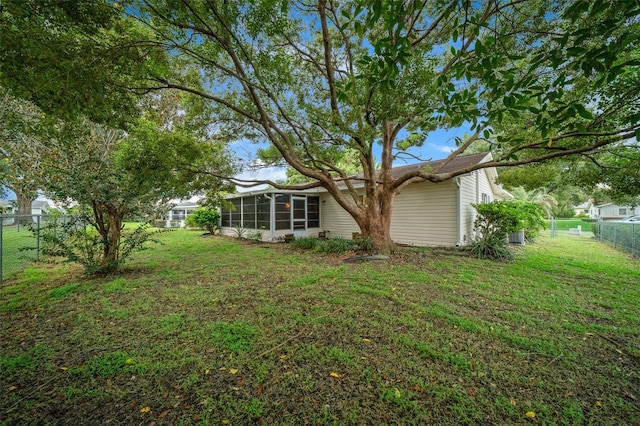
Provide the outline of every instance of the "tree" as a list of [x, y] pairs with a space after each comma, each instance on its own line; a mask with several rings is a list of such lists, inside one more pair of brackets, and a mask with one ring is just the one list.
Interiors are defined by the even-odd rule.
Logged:
[[44, 112], [69, 121], [79, 116], [87, 117], [95, 122], [121, 125], [137, 114], [138, 88], [146, 73], [147, 64], [155, 63], [152, 52], [145, 48], [139, 41], [144, 30], [134, 22], [123, 17], [115, 3], [107, 0], [80, 0], [68, 1], [46, 0], [3, 0], [0, 9], [0, 85], [11, 90], [13, 96], [30, 101]]
[[180, 123], [181, 119], [175, 118], [170, 126], [159, 118], [158, 109], [142, 116], [128, 134], [87, 122], [81, 127], [74, 126], [66, 130], [59, 138], [43, 142], [37, 147], [43, 158], [42, 170], [47, 178], [44, 190], [57, 200], [76, 203], [90, 211], [89, 223], [100, 236], [102, 250], [99, 272], [114, 270], [119, 265], [122, 233], [125, 216], [147, 213], [159, 203], [166, 202], [172, 198], [181, 198], [204, 192], [216, 193], [229, 188], [219, 179], [212, 177], [213, 173], [234, 174], [234, 164], [224, 144], [195, 136], [193, 131], [187, 130], [189, 123]]
[[[132, 0], [127, 10], [131, 18], [144, 22], [157, 36], [156, 46], [184, 60], [181, 70], [155, 70], [156, 89], [171, 88], [193, 93], [214, 103], [228, 133], [241, 132], [242, 137], [268, 142], [283, 160], [312, 182], [296, 188], [323, 186], [354, 219], [363, 234], [384, 252], [393, 248], [389, 230], [395, 197], [409, 184], [422, 181], [441, 182], [483, 167], [520, 165], [596, 151], [634, 136], [640, 126], [636, 112], [638, 102], [638, 6], [636, 2], [592, 1], [553, 2], [544, 0], [424, 1], [338, 2], [322, 0], [311, 3], [292, 1], [225, 2], [192, 0], [175, 1]], [[442, 168], [481, 138], [490, 141], [495, 160], [448, 173], [439, 173], [440, 169], [412, 171], [396, 177], [391, 170], [395, 159], [423, 143], [430, 130], [466, 125], [472, 129], [468, 137], [457, 141], [457, 147], [442, 164]], [[495, 127], [509, 116], [531, 131], [528, 138], [493, 131]], [[348, 149], [357, 151], [361, 176], [356, 180], [337, 164]], [[382, 145], [377, 171], [374, 146]], [[185, 74], [187, 64], [199, 72]], [[288, 188], [270, 181], [275, 188]], [[362, 185], [363, 199], [356, 185]]]
[[535, 204], [542, 209], [547, 216], [552, 216], [555, 210], [558, 206], [558, 202], [549, 192], [546, 188], [542, 187], [527, 192], [523, 187], [518, 187], [511, 189], [511, 193], [514, 197], [514, 199]]
[[45, 119], [44, 114], [32, 103], [15, 98], [4, 91], [0, 89], [0, 186], [5, 186], [11, 189], [16, 195], [17, 214], [26, 216], [20, 222], [31, 222], [31, 202], [35, 200], [42, 181], [39, 170], [42, 155], [30, 148], [37, 143], [37, 139], [46, 137], [46, 129], [43, 123]]

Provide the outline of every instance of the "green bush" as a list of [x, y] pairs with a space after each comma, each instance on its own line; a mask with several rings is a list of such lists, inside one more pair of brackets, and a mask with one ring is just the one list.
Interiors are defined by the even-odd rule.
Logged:
[[313, 237], [301, 237], [296, 239], [291, 242], [292, 245], [299, 248], [308, 250], [313, 249], [319, 244], [321, 240], [319, 238]]
[[206, 229], [211, 235], [214, 235], [219, 226], [220, 220], [220, 216], [219, 212], [215, 209], [205, 208], [198, 208], [193, 211], [193, 213], [187, 217], [187, 225]]
[[342, 237], [336, 237], [324, 240], [319, 240], [314, 250], [321, 253], [332, 253], [337, 254], [344, 253], [352, 249], [354, 243]]
[[147, 232], [149, 225], [144, 223], [133, 230], [123, 229], [119, 243], [117, 259], [107, 264], [102, 263], [105, 247], [105, 243], [99, 234], [91, 227], [89, 217], [85, 215], [63, 217], [57, 220], [52, 220], [39, 230], [32, 226], [31, 230], [35, 235], [39, 234], [42, 247], [42, 253], [50, 257], [51, 262], [55, 262], [59, 258], [64, 258], [66, 262], [80, 263], [84, 268], [86, 274], [93, 275], [111, 271], [115, 265], [123, 264], [133, 252], [145, 250], [150, 242], [160, 243], [151, 236], [164, 231]]
[[495, 201], [490, 203], [472, 204], [479, 214], [474, 223], [477, 234], [476, 238], [469, 244], [468, 249], [478, 257], [483, 258], [503, 259], [511, 256], [508, 247], [508, 234], [525, 229], [525, 237], [531, 242], [545, 226], [543, 210], [537, 204], [521, 201]]

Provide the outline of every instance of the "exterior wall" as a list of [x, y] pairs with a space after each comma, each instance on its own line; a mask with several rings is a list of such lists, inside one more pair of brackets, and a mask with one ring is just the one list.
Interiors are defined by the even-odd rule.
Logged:
[[340, 206], [330, 194], [325, 193], [321, 195], [320, 201], [321, 221], [321, 227], [323, 231], [328, 231], [327, 237], [343, 237], [348, 239], [352, 239], [352, 233], [356, 232], [360, 232], [360, 230], [354, 219]]
[[[633, 215], [640, 214], [640, 207], [632, 208], [628, 206], [620, 206], [612, 204], [599, 207], [599, 217], [603, 219], [621, 219], [627, 216]], [[620, 213], [620, 208], [626, 209], [626, 212]]]
[[[270, 230], [261, 230], [262, 234], [261, 240], [266, 242], [270, 242], [283, 241], [285, 235], [295, 233], [291, 230], [281, 230], [273, 231], [273, 235]], [[237, 233], [236, 228], [230, 227], [220, 227], [220, 234], [226, 236], [237, 237]], [[310, 236], [317, 237], [321, 229], [319, 228], [307, 228], [306, 231], [306, 236]], [[254, 229], [245, 228], [244, 238], [248, 238], [257, 231]]]
[[[452, 180], [438, 184], [428, 183], [412, 184], [405, 188], [396, 198], [393, 211], [390, 231], [393, 241], [400, 244], [423, 246], [455, 246], [457, 241], [456, 222], [456, 189]], [[322, 229], [328, 231], [328, 237], [343, 237], [351, 240], [352, 233], [361, 231], [353, 219], [329, 194], [323, 194], [321, 198], [321, 217]]]
[[452, 180], [438, 184], [427, 182], [409, 185], [396, 197], [391, 222], [391, 238], [395, 243], [420, 246], [455, 246], [457, 242], [456, 195], [456, 186]]

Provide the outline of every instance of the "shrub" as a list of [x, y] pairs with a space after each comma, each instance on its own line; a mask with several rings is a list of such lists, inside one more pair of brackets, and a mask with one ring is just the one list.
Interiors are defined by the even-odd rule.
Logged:
[[211, 235], [214, 235], [219, 226], [220, 220], [220, 216], [219, 212], [215, 209], [205, 208], [196, 208], [193, 212], [187, 219], [187, 225], [206, 229]]
[[508, 249], [508, 235], [524, 228], [527, 239], [531, 241], [536, 237], [544, 226], [544, 212], [539, 206], [533, 203], [521, 201], [495, 201], [490, 203], [473, 204], [473, 208], [477, 209], [478, 215], [474, 223], [477, 235], [468, 247], [470, 251], [480, 258], [504, 259], [512, 256]]
[[131, 231], [125, 229], [122, 233], [118, 249], [118, 258], [110, 263], [103, 264], [104, 242], [100, 235], [90, 227], [88, 217], [84, 215], [68, 216], [48, 222], [46, 226], [39, 229], [32, 227], [31, 231], [35, 234], [39, 233], [40, 240], [42, 244], [42, 253], [53, 258], [64, 258], [66, 262], [80, 263], [88, 275], [92, 275], [112, 271], [115, 265], [122, 264], [134, 252], [146, 249], [148, 242], [160, 242], [152, 238], [154, 234], [165, 231], [147, 232], [148, 224], [139, 225], [135, 230]]
[[313, 249], [319, 244], [321, 240], [319, 238], [311, 237], [301, 237], [292, 241], [291, 244], [296, 247], [303, 249], [307, 249], [308, 250]]
[[315, 251], [323, 253], [333, 253], [338, 254], [346, 252], [350, 250], [354, 244], [350, 241], [342, 237], [336, 237], [328, 239], [319, 241], [315, 248]]

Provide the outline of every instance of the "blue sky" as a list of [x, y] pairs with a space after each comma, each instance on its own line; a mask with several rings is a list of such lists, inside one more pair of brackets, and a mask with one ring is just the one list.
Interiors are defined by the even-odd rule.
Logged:
[[[462, 138], [470, 132], [468, 127], [461, 127], [454, 129], [447, 130], [441, 129], [435, 130], [429, 134], [423, 146], [411, 149], [409, 153], [426, 161], [431, 159], [435, 160], [445, 158], [450, 152], [456, 148], [455, 141], [456, 137]], [[284, 180], [286, 177], [286, 168], [274, 167], [269, 167], [253, 171], [246, 171], [239, 175], [238, 178], [249, 180]], [[248, 141], [240, 141], [232, 144], [231, 146], [239, 157], [245, 159], [255, 158], [255, 153], [258, 146]], [[394, 162], [396, 166], [418, 163], [418, 159], [408, 157], [404, 159], [399, 159]], [[379, 161], [381, 154], [381, 147], [378, 145], [374, 147], [374, 155]], [[238, 187], [239, 192], [251, 191], [257, 189], [256, 187], [250, 188], [242, 188]]]

